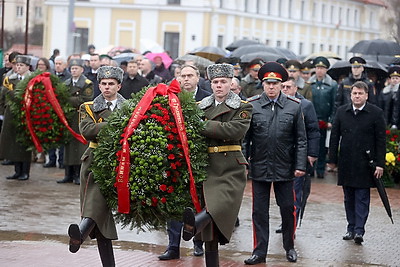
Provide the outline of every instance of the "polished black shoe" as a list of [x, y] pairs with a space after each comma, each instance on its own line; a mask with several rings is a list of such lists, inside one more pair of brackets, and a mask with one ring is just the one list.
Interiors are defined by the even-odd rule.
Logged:
[[16, 174], [10, 175], [12, 176], [8, 176], [5, 178], [10, 180], [11, 179], [18, 179], [20, 175], [21, 174], [14, 173]]
[[282, 233], [282, 225], [280, 225], [275, 231], [275, 233]]
[[57, 183], [72, 183], [73, 182], [73, 178], [65, 177], [63, 178], [65, 179], [59, 180], [58, 179]]
[[179, 259], [180, 257], [179, 252], [178, 252], [174, 250], [166, 250], [163, 254], [158, 257], [160, 261], [161, 260], [166, 260]]
[[194, 245], [194, 249], [193, 254], [195, 256], [202, 256], [204, 255], [204, 251], [202, 247], [197, 245]]
[[75, 178], [73, 181], [74, 184], [79, 185], [80, 185], [80, 178], [78, 177], [79, 178]]
[[29, 179], [29, 175], [27, 174], [23, 174], [19, 176], [18, 179], [19, 180], [28, 180]]
[[46, 163], [42, 166], [45, 168], [51, 168], [56, 167], [56, 163], [49, 162], [47, 163]]
[[354, 242], [357, 244], [361, 245], [362, 242], [364, 242], [363, 237], [361, 234], [355, 234], [354, 238]]
[[296, 262], [297, 260], [297, 251], [296, 253], [295, 249], [291, 249], [286, 252], [286, 257], [289, 262]]
[[69, 227], [68, 232], [69, 238], [70, 236], [69, 246], [69, 250], [71, 253], [75, 253], [79, 250], [80, 246], [82, 243], [82, 238], [80, 230], [78, 225], [76, 224], [71, 224]]
[[235, 227], [241, 226], [240, 225], [240, 223], [239, 218], [237, 218], [235, 223]]
[[245, 260], [244, 263], [247, 265], [255, 265], [261, 263], [265, 263], [267, 258], [256, 255], [252, 255], [250, 258]]
[[343, 236], [343, 240], [353, 240], [354, 238], [354, 233], [350, 232], [348, 232]]
[[318, 173], [317, 174], [317, 178], [322, 179], [324, 178], [324, 174]]
[[64, 164], [59, 164], [59, 169], [65, 169]]
[[4, 159], [1, 164], [4, 165], [14, 165], [14, 162], [10, 161], [11, 160]]

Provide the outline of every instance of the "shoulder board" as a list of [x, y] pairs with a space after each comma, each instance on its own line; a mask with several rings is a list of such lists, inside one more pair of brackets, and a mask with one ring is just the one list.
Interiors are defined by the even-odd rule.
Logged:
[[346, 88], [351, 88], [351, 85], [347, 85], [345, 83], [343, 87]]
[[91, 80], [87, 79], [85, 81], [86, 84], [91, 84], [93, 82]]
[[256, 95], [252, 97], [246, 99], [247, 102], [250, 102], [260, 99], [260, 96], [262, 95]]
[[245, 100], [247, 101], [244, 100], [241, 100], [241, 103], [248, 103], [250, 101]]
[[292, 96], [287, 96], [288, 99], [298, 103], [302, 102], [301, 101], [300, 99]]
[[197, 105], [201, 103], [201, 101], [197, 101], [196, 103]]
[[82, 103], [85, 105], [93, 105], [94, 101], [88, 101], [86, 102]]

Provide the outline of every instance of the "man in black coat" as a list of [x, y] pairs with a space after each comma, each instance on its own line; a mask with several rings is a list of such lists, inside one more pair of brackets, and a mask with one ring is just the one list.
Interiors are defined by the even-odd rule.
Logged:
[[[369, 214], [370, 196], [370, 188], [375, 186], [374, 177], [380, 179], [383, 174], [383, 167], [385, 166], [386, 138], [386, 129], [383, 111], [378, 107], [367, 102], [368, 96], [368, 85], [360, 81], [354, 84], [351, 88], [351, 99], [352, 103], [339, 107], [334, 121], [330, 139], [329, 152], [329, 161], [328, 166], [332, 168], [338, 166], [338, 185], [343, 186], [344, 198], [344, 203], [347, 221], [347, 232], [343, 237], [344, 240], [354, 240], [355, 244], [360, 244], [364, 241], [363, 236], [365, 232], [365, 225]], [[373, 169], [369, 163], [369, 158], [366, 151], [370, 151], [370, 154], [376, 165]]]
[[122, 86], [119, 92], [125, 99], [130, 99], [132, 93], [136, 93], [140, 91], [143, 87], [145, 87], [149, 85], [149, 83], [146, 78], [143, 77], [138, 74], [138, 71], [139, 67], [137, 61], [133, 60], [132, 60], [127, 63], [127, 71], [124, 75], [123, 81], [122, 82]]
[[282, 219], [283, 246], [286, 252], [286, 257], [289, 262], [297, 262], [297, 254], [294, 248], [294, 238], [295, 226], [293, 180], [297, 177], [304, 176], [306, 172], [307, 152], [307, 142], [304, 122], [300, 104], [300, 100], [287, 96], [281, 92], [282, 85], [288, 78], [288, 73], [281, 64], [274, 62], [268, 62], [259, 69], [258, 78], [262, 83], [264, 92], [259, 96], [248, 99], [253, 106], [252, 120], [247, 138], [250, 143], [250, 169], [252, 178], [253, 198], [253, 210], [252, 214], [254, 234], [254, 248], [251, 257], [243, 262], [248, 265], [253, 265], [265, 262], [268, 249], [269, 237], [269, 208], [271, 187], [273, 186], [276, 200]]

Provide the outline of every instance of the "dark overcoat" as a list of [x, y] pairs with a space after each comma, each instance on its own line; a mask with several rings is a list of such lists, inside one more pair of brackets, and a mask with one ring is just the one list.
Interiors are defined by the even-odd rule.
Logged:
[[[207, 168], [207, 179], [203, 184], [203, 193], [205, 202], [205, 206], [222, 235], [219, 239], [220, 244], [228, 243], [231, 237], [241, 204], [244, 190], [246, 183], [246, 168], [247, 162], [240, 149], [239, 150], [226, 152], [214, 153], [209, 153], [209, 165]], [[202, 133], [206, 136], [209, 147], [236, 145], [240, 146], [243, 139], [250, 125], [252, 106], [244, 102], [234, 92], [229, 92], [227, 99], [219, 105], [215, 107], [214, 100], [214, 95], [205, 98], [200, 102], [199, 107], [204, 110], [207, 122], [204, 130]], [[202, 241], [213, 241], [212, 229], [209, 227], [202, 232]]]
[[[80, 188], [80, 198], [81, 216], [93, 219], [103, 236], [109, 239], [117, 239], [117, 234], [114, 221], [113, 216], [107, 205], [106, 201], [102, 194], [98, 185], [94, 180], [93, 173], [89, 170], [93, 160], [93, 151], [97, 142], [97, 136], [102, 127], [106, 125], [105, 119], [108, 118], [111, 112], [108, 108], [105, 100], [101, 94], [91, 102], [84, 103], [80, 108], [81, 120], [79, 127], [81, 133], [91, 144], [84, 153], [81, 158], [82, 162], [80, 176], [81, 183]], [[120, 108], [122, 103], [125, 99], [120, 95], [118, 94], [116, 109]], [[93, 232], [90, 237], [94, 238]]]
[[[16, 126], [13, 120], [13, 115], [10, 108], [9, 101], [13, 101], [15, 89], [19, 81], [17, 73], [14, 73], [4, 79], [4, 85], [2, 89], [6, 96], [4, 115], [4, 119], [2, 129], [0, 136], [0, 158], [4, 158], [16, 162], [31, 162], [31, 153], [33, 152], [27, 150], [27, 147], [23, 146], [19, 143], [16, 140], [17, 131]], [[24, 75], [27, 77], [30, 75], [30, 72]]]
[[[76, 111], [69, 122], [69, 124], [74, 131], [79, 133], [79, 108], [82, 103], [89, 101], [93, 99], [93, 83], [83, 75], [81, 75], [78, 80], [75, 87], [72, 82], [72, 77], [66, 80], [65, 83], [69, 89], [71, 95], [69, 99], [70, 104], [76, 109]], [[83, 144], [73, 137], [65, 146], [64, 159], [64, 165], [80, 165], [80, 158], [85, 151], [88, 146]]]
[[338, 108], [331, 133], [329, 148], [329, 162], [338, 165], [338, 185], [359, 188], [368, 188], [375, 187], [373, 180], [373, 171], [370, 167], [368, 157], [365, 151], [369, 150], [377, 166], [385, 167], [386, 141], [386, 132], [384, 116], [382, 110], [373, 104], [366, 103], [365, 107], [355, 116], [351, 103]]

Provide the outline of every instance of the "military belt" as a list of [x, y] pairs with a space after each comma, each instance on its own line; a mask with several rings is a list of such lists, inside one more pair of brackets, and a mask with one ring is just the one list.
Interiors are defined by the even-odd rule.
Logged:
[[90, 142], [89, 145], [90, 148], [97, 148], [98, 147], [98, 143], [92, 142]]
[[220, 146], [208, 147], [208, 153], [215, 153], [224, 152], [237, 151], [241, 151], [241, 149], [242, 149], [240, 145], [227, 145], [225, 146]]

